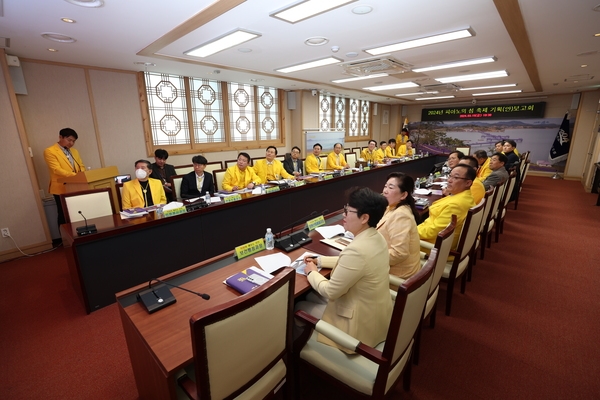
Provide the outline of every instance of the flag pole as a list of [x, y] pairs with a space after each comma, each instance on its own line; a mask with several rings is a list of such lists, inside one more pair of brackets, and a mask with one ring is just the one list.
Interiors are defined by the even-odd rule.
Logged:
[[[565, 131], [568, 138], [569, 134], [569, 127], [568, 123], [569, 119], [569, 110], [566, 110], [565, 117], [564, 115], [563, 121], [559, 130], [559, 132], [551, 150], [551, 156], [554, 151], [554, 147], [558, 145], [557, 141], [560, 142], [560, 137], [561, 133], [565, 134]], [[550, 178], [556, 180], [560, 179], [564, 179], [563, 178], [559, 173], [558, 169], [555, 169], [555, 174]], [[563, 156], [566, 159], [566, 155], [570, 149], [569, 148]]]

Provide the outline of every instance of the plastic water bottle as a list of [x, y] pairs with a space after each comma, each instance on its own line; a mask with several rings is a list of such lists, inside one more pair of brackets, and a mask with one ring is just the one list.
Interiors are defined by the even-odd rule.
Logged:
[[204, 198], [206, 204], [209, 205], [211, 204], [211, 199], [210, 192], [208, 191], [206, 191]]
[[421, 189], [420, 188], [420, 178], [417, 178], [415, 181], [415, 190]]
[[271, 228], [267, 228], [266, 234], [265, 237], [265, 241], [266, 249], [269, 250], [273, 250], [274, 248], [274, 236], [271, 230]]
[[428, 186], [429, 186], [433, 184], [434, 178], [433, 173], [430, 173], [428, 178], [427, 181]]
[[363, 172], [363, 164], [361, 163], [359, 163], [359, 172]]
[[162, 205], [156, 209], [155, 216], [156, 219], [160, 219], [164, 218], [164, 211]]

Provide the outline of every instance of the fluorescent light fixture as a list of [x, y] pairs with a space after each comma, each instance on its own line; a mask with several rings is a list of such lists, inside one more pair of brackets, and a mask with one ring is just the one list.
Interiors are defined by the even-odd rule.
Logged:
[[443, 96], [435, 97], [419, 98], [414, 99], [416, 100], [431, 100], [444, 99], [455, 98], [455, 96], [453, 95], [449, 96]]
[[441, 78], [436, 78], [436, 80], [442, 83], [449, 83], [467, 81], [483, 79], [502, 77], [508, 76], [508, 73], [504, 70], [496, 71], [484, 73], [465, 75], [456, 76]]
[[479, 96], [492, 95], [507, 94], [516, 93], [520, 93], [523, 91], [521, 90], [513, 90], [511, 91], [504, 91], [496, 92], [478, 93], [473, 93], [472, 96]]
[[355, 77], [336, 80], [330, 81], [333, 83], [343, 83], [368, 79], [371, 79], [381, 77], [390, 76], [386, 73], [381, 73], [379, 74], [374, 74], [372, 75]]
[[487, 57], [475, 59], [465, 60], [447, 63], [428, 67], [412, 69], [413, 72], [424, 72], [443, 69], [473, 65], [494, 62], [498, 60], [493, 56], [490, 57]]
[[269, 15], [272, 17], [277, 18], [293, 24], [294, 23], [310, 18], [314, 16], [331, 10], [356, 1], [358, 0], [305, 0], [293, 5], [274, 12]]
[[333, 57], [325, 58], [309, 62], [295, 65], [278, 69], [275, 70], [282, 73], [289, 73], [307, 69], [329, 65], [341, 62], [343, 60]]
[[427, 92], [416, 92], [412, 93], [396, 94], [395, 96], [401, 97], [406, 96], [420, 95], [429, 94], [437, 94], [440, 92], [436, 91], [431, 91]]
[[197, 57], [206, 57], [232, 47], [256, 38], [261, 36], [261, 34], [253, 32], [238, 29], [216, 38], [209, 42], [203, 44], [197, 47], [187, 51], [184, 54]]
[[372, 55], [378, 55], [419, 47], [468, 37], [474, 36], [474, 34], [470, 28], [457, 31], [427, 37], [393, 44], [375, 48], [367, 49], [364, 51]]
[[407, 88], [414, 87], [418, 87], [419, 85], [413, 82], [407, 82], [403, 83], [394, 84], [378, 86], [367, 87], [363, 88], [364, 90], [379, 91], [397, 89]]
[[466, 88], [462, 88], [458, 90], [464, 91], [475, 90], [482, 90], [498, 88], [511, 87], [515, 87], [518, 85], [514, 83], [512, 84], [507, 84], [497, 85], [478, 87]]

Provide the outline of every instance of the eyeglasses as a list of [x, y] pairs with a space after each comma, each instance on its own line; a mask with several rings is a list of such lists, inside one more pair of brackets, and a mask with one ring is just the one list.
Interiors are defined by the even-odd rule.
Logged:
[[461, 177], [453, 175], [449, 175], [448, 178], [449, 179], [450, 179], [457, 180], [455, 179], [470, 180], [467, 178]]
[[354, 213], [358, 214], [358, 211], [350, 210], [348, 209], [348, 205], [346, 205], [343, 207], [344, 211], [344, 215], [347, 216], [350, 211], [350, 213]]

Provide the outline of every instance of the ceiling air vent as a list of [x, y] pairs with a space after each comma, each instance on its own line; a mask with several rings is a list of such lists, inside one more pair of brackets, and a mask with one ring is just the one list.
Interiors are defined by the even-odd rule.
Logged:
[[339, 64], [344, 70], [346, 74], [357, 76], [365, 76], [379, 73], [396, 74], [407, 72], [411, 70], [412, 65], [400, 61], [388, 56], [384, 56], [382, 57], [372, 58], [360, 60]]
[[447, 84], [437, 84], [422, 86], [421, 89], [427, 92], [437, 91], [439, 93], [447, 93], [459, 91], [461, 87], [457, 85], [449, 83]]

